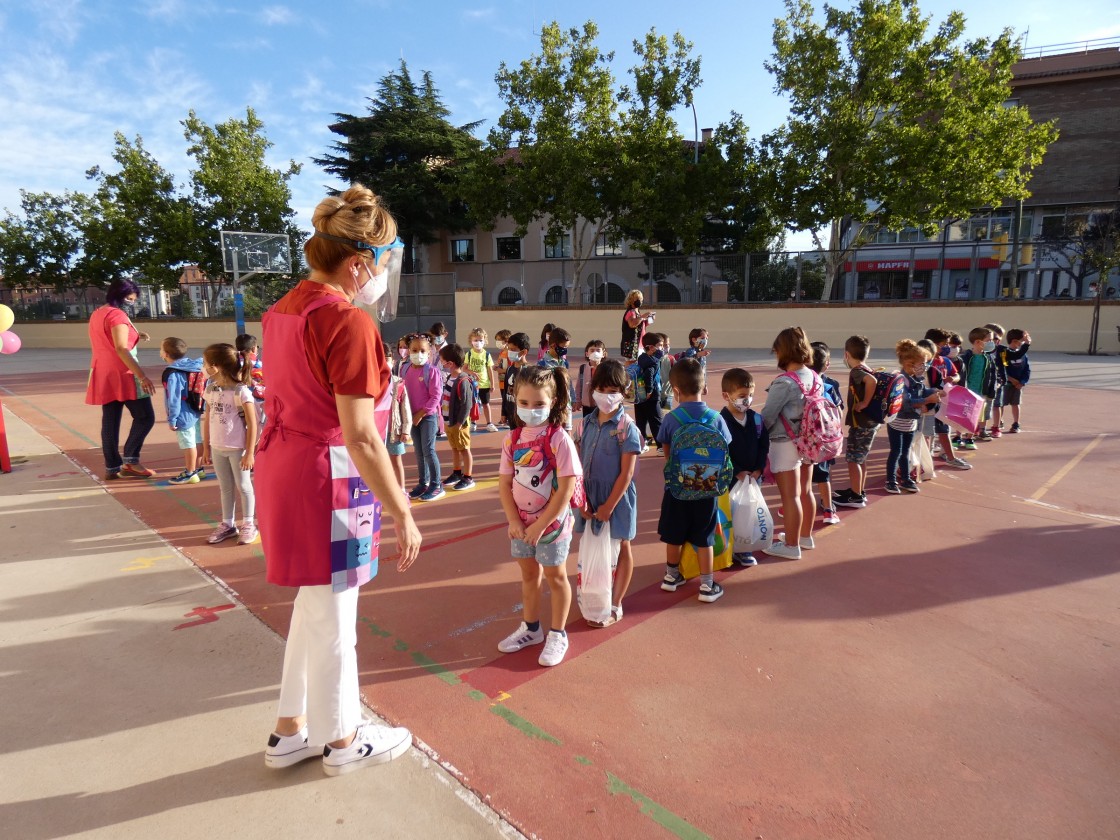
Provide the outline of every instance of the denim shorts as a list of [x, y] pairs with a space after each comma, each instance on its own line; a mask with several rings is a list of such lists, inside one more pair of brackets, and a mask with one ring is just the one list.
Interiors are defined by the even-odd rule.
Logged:
[[845, 454], [845, 458], [848, 463], [863, 464], [869, 453], [879, 427], [878, 425], [869, 428], [849, 427]]
[[386, 450], [390, 456], [403, 456], [407, 447], [403, 441], [398, 441], [396, 442], [388, 442], [386, 445]]
[[540, 566], [556, 567], [564, 564], [569, 553], [572, 538], [569, 536], [556, 539], [553, 543], [531, 545], [522, 540], [516, 539], [511, 539], [511, 556], [518, 559], [525, 558], [534, 558]]
[[181, 430], [176, 430], [176, 435], [179, 449], [183, 450], [195, 448], [201, 440], [201, 419], [193, 425]]

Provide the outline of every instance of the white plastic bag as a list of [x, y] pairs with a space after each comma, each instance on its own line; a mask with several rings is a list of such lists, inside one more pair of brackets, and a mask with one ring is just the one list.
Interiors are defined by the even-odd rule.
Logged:
[[599, 523], [589, 519], [581, 538], [577, 562], [577, 600], [582, 614], [587, 621], [604, 622], [609, 619], [611, 606], [613, 554], [609, 523], [603, 523], [596, 534], [592, 526]]
[[912, 470], [917, 470], [917, 480], [922, 481], [936, 478], [934, 462], [928, 443], [924, 435], [916, 433], [913, 438], [909, 462]]
[[773, 540], [773, 520], [758, 483], [749, 477], [747, 480], [738, 482], [732, 490], [730, 497], [732, 515], [733, 549], [735, 553], [765, 551], [771, 547]]

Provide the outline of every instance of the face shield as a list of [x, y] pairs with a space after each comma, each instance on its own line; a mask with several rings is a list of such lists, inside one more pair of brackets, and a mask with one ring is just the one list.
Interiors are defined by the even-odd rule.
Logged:
[[[368, 282], [374, 285], [376, 292], [373, 299], [355, 300], [355, 305], [366, 310], [380, 323], [386, 323], [395, 319], [398, 305], [400, 279], [403, 262], [404, 244], [399, 237], [385, 245], [374, 245], [358, 240], [351, 240], [317, 231], [312, 235], [349, 245], [356, 249], [367, 251], [372, 255], [374, 264], [382, 270], [372, 272], [372, 278]], [[360, 299], [367, 296], [359, 294]]]

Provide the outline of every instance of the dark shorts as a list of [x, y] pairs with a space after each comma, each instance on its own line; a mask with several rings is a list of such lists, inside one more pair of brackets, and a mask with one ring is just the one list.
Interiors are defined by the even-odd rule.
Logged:
[[813, 465], [812, 476], [811, 480], [813, 484], [818, 484], [830, 482], [830, 470], [833, 460], [824, 462]]
[[658, 527], [658, 532], [661, 542], [671, 545], [691, 544], [696, 547], [709, 547], [713, 545], [717, 521], [717, 498], [693, 500], [678, 500], [666, 489], [664, 493]]
[[483, 406], [489, 405], [491, 393], [491, 388], [479, 388], [478, 393], [479, 403]]
[[1004, 400], [1003, 405], [1008, 406], [1019, 406], [1022, 402], [1022, 388], [1018, 388], [1008, 383], [1004, 389]]
[[935, 419], [935, 433], [939, 435], [944, 434], [950, 434], [951, 430], [948, 425], [939, 419]]

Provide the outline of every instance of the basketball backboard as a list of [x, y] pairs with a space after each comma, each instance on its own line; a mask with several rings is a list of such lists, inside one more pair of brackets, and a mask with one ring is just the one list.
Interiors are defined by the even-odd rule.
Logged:
[[220, 238], [224, 271], [238, 274], [261, 273], [288, 274], [292, 272], [289, 238], [287, 234], [279, 234], [237, 231], [220, 231]]

